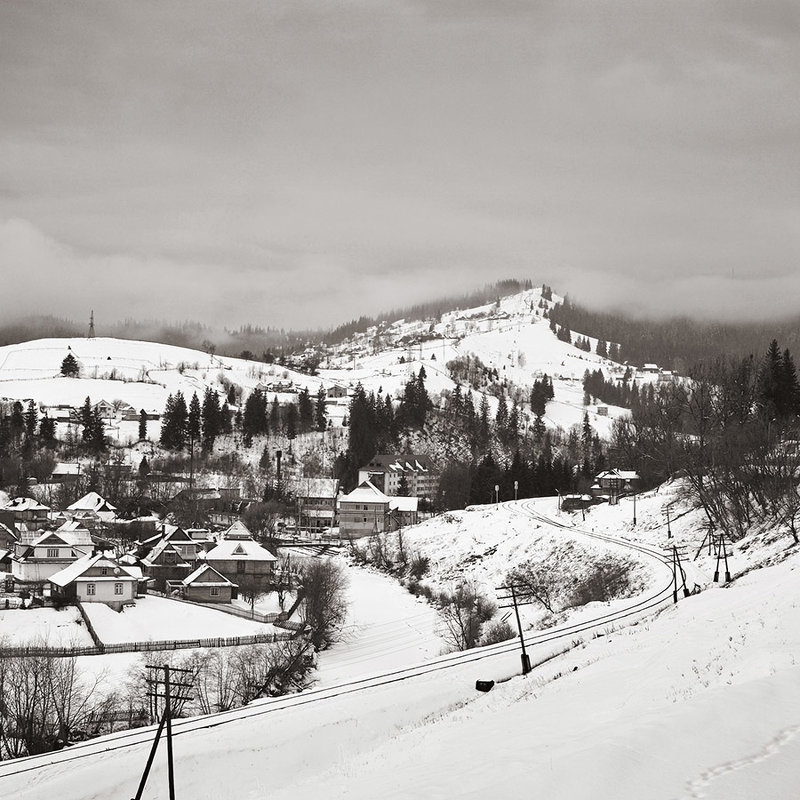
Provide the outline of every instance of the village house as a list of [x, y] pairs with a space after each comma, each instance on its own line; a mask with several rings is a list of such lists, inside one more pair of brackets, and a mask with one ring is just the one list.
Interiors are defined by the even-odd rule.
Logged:
[[367, 480], [387, 495], [394, 496], [402, 494], [431, 499], [437, 494], [440, 472], [428, 455], [404, 455], [378, 454], [358, 470], [359, 483]]
[[202, 564], [182, 581], [182, 597], [187, 600], [200, 603], [229, 603], [238, 596], [238, 586], [209, 564]]
[[28, 528], [34, 528], [38, 526], [42, 526], [48, 522], [50, 508], [29, 497], [17, 497], [8, 502], [3, 508], [3, 510], [12, 514], [15, 525], [19, 523], [25, 523]]
[[96, 492], [91, 491], [78, 500], [67, 507], [66, 511], [72, 518], [83, 519], [95, 519], [107, 523], [116, 520], [116, 507], [111, 504]]
[[143, 555], [139, 556], [139, 563], [145, 576], [151, 579], [152, 588], [159, 592], [166, 592], [168, 581], [182, 581], [195, 567], [194, 561], [190, 562], [181, 555], [168, 539], [159, 537], [154, 545]]
[[275, 569], [278, 559], [268, 550], [255, 541], [250, 532], [242, 522], [238, 521], [223, 533], [216, 546], [207, 552], [202, 558], [224, 576], [241, 587], [243, 582], [255, 585], [263, 585], [271, 583], [274, 579]]
[[337, 507], [337, 497], [339, 489], [339, 480], [332, 478], [302, 478], [292, 487], [298, 502], [299, 527], [312, 532], [318, 532], [335, 526]]
[[48, 482], [52, 484], [74, 484], [80, 479], [81, 471], [81, 464], [78, 462], [57, 462], [54, 467]]
[[141, 577], [141, 569], [121, 564], [107, 554], [97, 553], [84, 556], [51, 576], [49, 580], [51, 596], [67, 601], [92, 602], [102, 602], [118, 611], [123, 605], [135, 603]]
[[89, 531], [83, 527], [62, 527], [55, 531], [37, 532], [23, 531], [14, 548], [12, 559], [12, 576], [16, 582], [27, 584], [42, 584], [54, 574], [85, 555], [91, 554], [95, 546]]
[[641, 491], [641, 479], [636, 471], [630, 470], [611, 469], [600, 473], [595, 477], [595, 481], [591, 488], [591, 493], [594, 497], [605, 495], [617, 497], [621, 495]]
[[339, 529], [341, 537], [354, 538], [397, 529], [402, 526], [416, 523], [418, 514], [418, 497], [389, 497], [368, 480], [364, 480], [354, 491], [339, 498]]

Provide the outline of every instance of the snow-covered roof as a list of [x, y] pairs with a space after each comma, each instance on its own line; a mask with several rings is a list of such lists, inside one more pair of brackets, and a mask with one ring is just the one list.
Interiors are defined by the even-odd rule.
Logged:
[[50, 511], [49, 507], [42, 504], [30, 497], [16, 497], [5, 505], [3, 510], [19, 512], [34, 511]]
[[170, 566], [188, 567], [191, 565], [184, 560], [180, 554], [168, 539], [161, 539], [146, 556], [141, 559], [141, 563], [149, 566], [153, 565], [164, 551], [171, 551], [175, 553], [176, 557], [176, 563]]
[[61, 462], [57, 462], [52, 472], [52, 476], [72, 475], [76, 476], [80, 474], [81, 467], [81, 463]]
[[390, 509], [396, 510], [402, 512], [415, 512], [418, 510], [419, 498], [415, 496], [411, 497], [403, 496], [392, 496], [390, 499]]
[[[107, 566], [115, 571], [107, 578], [118, 581], [123, 580], [137, 580], [141, 575], [140, 569], [138, 576], [132, 572], [131, 568], [121, 565], [113, 559], [102, 553], [84, 556], [53, 575], [48, 580], [52, 583], [63, 588], [80, 577], [89, 569], [97, 565], [102, 566]], [[103, 576], [97, 576], [98, 581]]]
[[251, 538], [223, 538], [217, 545], [205, 554], [205, 559], [209, 561], [234, 560], [238, 559], [254, 561], [269, 561], [274, 562], [278, 560], [270, 551], [263, 547]]
[[200, 583], [204, 586], [225, 586], [236, 587], [238, 586], [223, 575], [212, 566], [208, 564], [203, 564], [196, 569], [182, 581], [184, 586], [189, 586], [194, 582], [198, 581], [199, 577], [208, 571], [212, 572], [216, 579], [214, 580], [205, 580]]
[[393, 472], [428, 472], [436, 468], [433, 462], [428, 455], [413, 455], [415, 454], [401, 455], [379, 454], [372, 458], [369, 462], [362, 470], [367, 471], [371, 469], [387, 470]]
[[88, 493], [68, 507], [67, 510], [72, 511], [87, 511], [95, 513], [113, 511], [117, 508], [111, 504], [102, 497], [96, 492], [93, 491]]
[[635, 480], [640, 478], [639, 474], [634, 470], [626, 470], [612, 469], [600, 473], [596, 476], [596, 480], [599, 480], [607, 478], [614, 478], [624, 480]]
[[41, 534], [31, 542], [32, 547], [48, 543], [52, 539], [59, 540], [68, 546], [92, 546], [93, 542], [90, 532], [84, 528], [80, 527], [73, 529], [65, 529], [63, 526], [56, 531], [47, 531]]
[[369, 480], [365, 480], [355, 489], [348, 494], [341, 497], [339, 502], [357, 502], [388, 503], [390, 498], [375, 486]]
[[222, 539], [252, 539], [252, 534], [241, 520], [236, 520], [222, 535]]

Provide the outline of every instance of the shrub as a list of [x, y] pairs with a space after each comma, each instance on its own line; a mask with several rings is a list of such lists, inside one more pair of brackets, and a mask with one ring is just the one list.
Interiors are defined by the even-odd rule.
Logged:
[[409, 572], [412, 577], [413, 578], [418, 581], [428, 573], [430, 568], [430, 561], [429, 557], [418, 552], [411, 556], [409, 564]]
[[485, 625], [480, 641], [481, 645], [488, 645], [503, 642], [515, 638], [517, 634], [506, 620], [492, 620]]

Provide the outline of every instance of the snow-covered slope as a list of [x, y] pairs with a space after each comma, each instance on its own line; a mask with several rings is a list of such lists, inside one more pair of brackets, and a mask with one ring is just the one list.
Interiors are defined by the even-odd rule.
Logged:
[[[608, 376], [623, 374], [622, 366], [558, 340], [542, 313], [560, 299], [544, 300], [540, 289], [530, 289], [482, 307], [444, 314], [440, 319], [387, 322], [326, 351], [318, 375], [312, 376], [284, 367], [156, 343], [106, 338], [44, 339], [0, 348], [0, 399], [34, 400], [43, 405], [80, 407], [88, 395], [92, 401], [125, 402], [137, 411], [162, 412], [168, 395], [180, 390], [188, 400], [195, 391], [201, 397], [208, 386], [223, 394], [233, 384], [241, 402], [257, 385], [276, 387], [267, 394], [286, 401], [293, 396], [284, 390], [290, 386], [295, 392], [306, 386], [313, 395], [320, 387], [352, 390], [359, 381], [367, 390], [401, 397], [405, 382], [424, 365], [428, 392], [436, 398], [456, 388], [446, 363], [474, 355], [509, 388], [518, 387], [526, 401], [534, 380], [546, 374], [554, 380], [555, 399], [548, 404], [545, 424], [566, 428], [581, 422], [584, 412], [582, 382], [584, 371], [600, 369]], [[606, 415], [599, 415], [597, 405], [587, 408], [594, 429], [606, 436], [615, 417], [627, 412], [610, 407]], [[79, 379], [60, 376], [62, 360], [71, 352], [81, 366]], [[340, 425], [346, 412], [346, 399], [329, 403], [329, 416]], [[122, 441], [135, 438], [135, 424], [110, 432]], [[476, 409], [486, 386], [482, 386], [473, 393]], [[489, 396], [490, 410], [497, 407], [495, 396]], [[590, 338], [593, 350], [598, 342]]]
[[[520, 677], [518, 652], [473, 651], [462, 661], [431, 661], [416, 677], [405, 672], [255, 704], [233, 713], [175, 723], [176, 794], [194, 798], [373, 798], [511, 798], [526, 794], [574, 800], [634, 800], [794, 798], [800, 781], [800, 591], [798, 554], [785, 551], [790, 539], [758, 535], [735, 550], [731, 566], [735, 574], [773, 556], [785, 556], [776, 566], [751, 570], [727, 587], [709, 582], [707, 590], [663, 609], [659, 614], [632, 627], [615, 629], [581, 643], [563, 640], [569, 651], [536, 667], [527, 677]], [[4, 791], [21, 800], [96, 800], [133, 795], [147, 757], [152, 732], [129, 732], [33, 759], [0, 764]], [[683, 545], [700, 545], [702, 529], [696, 516], [678, 509], [675, 485], [641, 497], [635, 530], [628, 506], [605, 507], [585, 520], [574, 514], [572, 527], [625, 535], [651, 544], [666, 543], [665, 511], [671, 508], [671, 532]], [[460, 532], [468, 551], [468, 540], [492, 541], [499, 559], [511, 508], [477, 508]], [[143, 796], [149, 800], [165, 796], [167, 775], [162, 745]], [[477, 679], [499, 681], [488, 695], [474, 690]], [[534, 664], [551, 652], [542, 645], [530, 649]], [[521, 520], [507, 539], [521, 543], [525, 530]], [[553, 513], [552, 499], [539, 501], [542, 515]], [[530, 536], [540, 535], [544, 526], [532, 518]], [[707, 555], [700, 555], [701, 572], [712, 566]], [[485, 572], [491, 581], [500, 561]], [[441, 544], [458, 551], [456, 540]]]

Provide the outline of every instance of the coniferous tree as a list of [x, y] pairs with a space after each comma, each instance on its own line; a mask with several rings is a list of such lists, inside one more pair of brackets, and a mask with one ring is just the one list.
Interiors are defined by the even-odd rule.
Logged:
[[280, 430], [280, 408], [277, 396], [274, 396], [270, 407], [269, 420], [269, 427], [272, 431], [277, 432]]
[[60, 370], [62, 376], [77, 378], [79, 375], [79, 365], [73, 354], [71, 352], [63, 359]]
[[181, 450], [186, 446], [188, 414], [185, 399], [182, 393], [179, 389], [174, 395], [169, 395], [167, 399], [164, 412], [162, 416], [162, 424], [160, 441], [162, 446], [169, 450]]
[[24, 424], [26, 440], [30, 443], [33, 439], [36, 431], [38, 420], [38, 412], [35, 404], [33, 400], [29, 400], [27, 408], [24, 415]]
[[223, 426], [222, 413], [219, 403], [219, 397], [216, 391], [207, 386], [204, 395], [202, 410], [202, 433], [203, 449], [207, 452], [213, 448], [216, 438], [222, 431]]
[[193, 451], [195, 444], [199, 442], [201, 437], [201, 425], [202, 411], [197, 393], [194, 391], [188, 410], [186, 433], [190, 449]]
[[299, 431], [305, 433], [311, 431], [314, 426], [314, 406], [311, 399], [310, 393], [306, 385], [298, 394], [298, 406], [297, 404], [298, 415]]
[[297, 435], [299, 424], [299, 418], [298, 405], [293, 402], [287, 404], [285, 410], [284, 429], [288, 439], [293, 440]]
[[46, 446], [50, 446], [56, 442], [56, 420], [45, 415], [41, 419], [39, 425], [39, 437]]
[[501, 395], [499, 399], [497, 411], [495, 417], [495, 428], [501, 438], [504, 436], [508, 425], [508, 409], [505, 395]]
[[314, 415], [316, 431], [324, 432], [327, 428], [326, 399], [326, 392], [324, 386], [320, 384], [316, 397]]
[[147, 438], [147, 415], [145, 410], [141, 409], [139, 414], [138, 433], [138, 437], [139, 441], [145, 441]]

